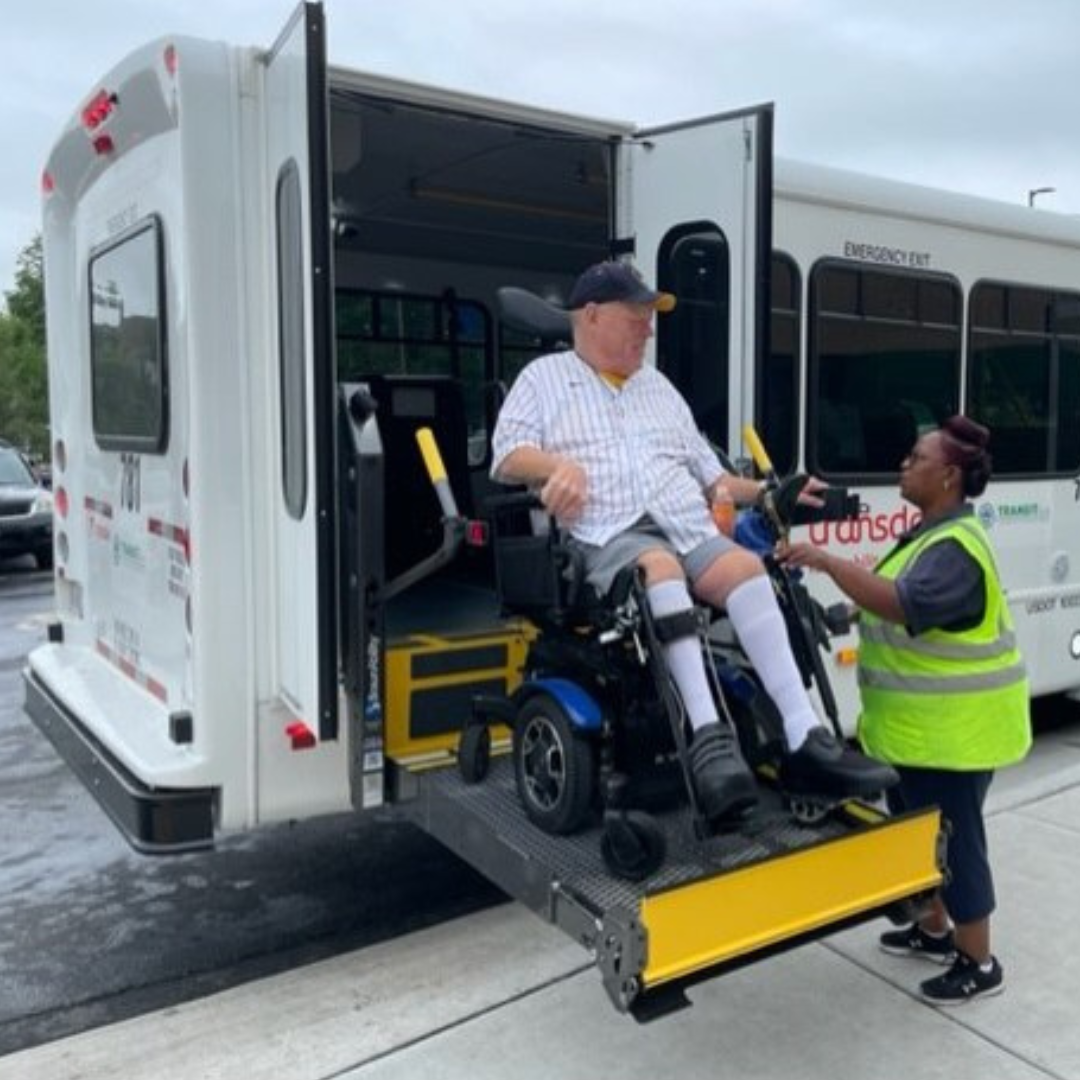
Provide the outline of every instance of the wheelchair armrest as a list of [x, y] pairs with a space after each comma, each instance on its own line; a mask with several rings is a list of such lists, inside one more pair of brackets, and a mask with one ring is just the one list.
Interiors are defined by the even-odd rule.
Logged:
[[583, 560], [580, 552], [567, 542], [566, 536], [548, 516], [549, 528], [540, 528], [535, 520], [537, 513], [547, 514], [539, 497], [533, 491], [520, 490], [490, 496], [485, 501], [485, 511], [491, 522], [497, 585], [504, 608], [527, 614], [558, 619], [581, 603], [584, 580]]
[[530, 490], [516, 490], [503, 494], [489, 495], [484, 501], [484, 505], [493, 517], [500, 513], [526, 509], [542, 509], [543, 505], [538, 495]]

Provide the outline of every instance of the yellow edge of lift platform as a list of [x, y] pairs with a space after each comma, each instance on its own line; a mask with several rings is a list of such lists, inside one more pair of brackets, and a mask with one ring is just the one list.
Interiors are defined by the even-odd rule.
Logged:
[[647, 935], [647, 961], [641, 977], [646, 989], [701, 971], [880, 908], [936, 887], [943, 878], [936, 854], [941, 816], [935, 811], [917, 816], [883, 820], [879, 825], [773, 859], [732, 870], [704, 880], [642, 898], [639, 917]]
[[816, 825], [799, 825], [783, 807], [779, 795], [762, 790], [762, 803], [745, 827], [702, 840], [695, 839], [687, 809], [654, 816], [666, 839], [667, 854], [661, 868], [646, 882], [636, 884], [612, 877], [601, 856], [601, 828], [596, 824], [570, 836], [551, 836], [526, 819], [515, 789], [512, 763], [504, 756], [493, 756], [487, 778], [467, 785], [442, 754], [397, 767], [400, 803], [424, 829], [521, 902], [561, 928], [592, 953], [610, 998], [619, 1011], [648, 1012], [650, 997], [659, 1010], [677, 987], [875, 915], [909, 911], [942, 882], [945, 864], [945, 837], [937, 808], [891, 817], [872, 805], [853, 800], [835, 808]]

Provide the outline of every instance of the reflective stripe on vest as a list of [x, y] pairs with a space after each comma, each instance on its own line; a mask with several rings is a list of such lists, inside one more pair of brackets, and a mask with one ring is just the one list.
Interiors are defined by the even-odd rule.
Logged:
[[938, 695], [954, 691], [965, 692], [1001, 688], [1026, 679], [1026, 668], [1022, 661], [1007, 668], [971, 675], [950, 675], [943, 677], [904, 675], [889, 672], [871, 671], [860, 671], [859, 685], [916, 694], [933, 694]]

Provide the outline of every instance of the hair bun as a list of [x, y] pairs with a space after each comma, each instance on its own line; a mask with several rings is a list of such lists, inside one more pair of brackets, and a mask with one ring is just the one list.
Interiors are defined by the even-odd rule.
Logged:
[[988, 445], [990, 440], [990, 433], [987, 428], [963, 415], [956, 415], [943, 422], [942, 427], [952, 438], [965, 445], [984, 450]]

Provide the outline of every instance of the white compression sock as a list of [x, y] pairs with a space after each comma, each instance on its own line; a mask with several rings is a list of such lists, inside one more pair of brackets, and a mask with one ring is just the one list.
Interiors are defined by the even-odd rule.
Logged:
[[[692, 728], [696, 731], [703, 725], [718, 721], [717, 713], [704, 668], [700, 643], [696, 637], [684, 637], [664, 645], [664, 655], [673, 680], [679, 691]], [[693, 609], [693, 602], [685, 582], [681, 580], [666, 580], [647, 587], [647, 592], [650, 608], [655, 619]]]
[[785, 735], [789, 750], [793, 752], [799, 749], [809, 732], [821, 723], [814, 711], [791, 650], [786, 627], [769, 578], [763, 575], [752, 578], [737, 587], [729, 594], [725, 606], [742, 646], [783, 718]]

